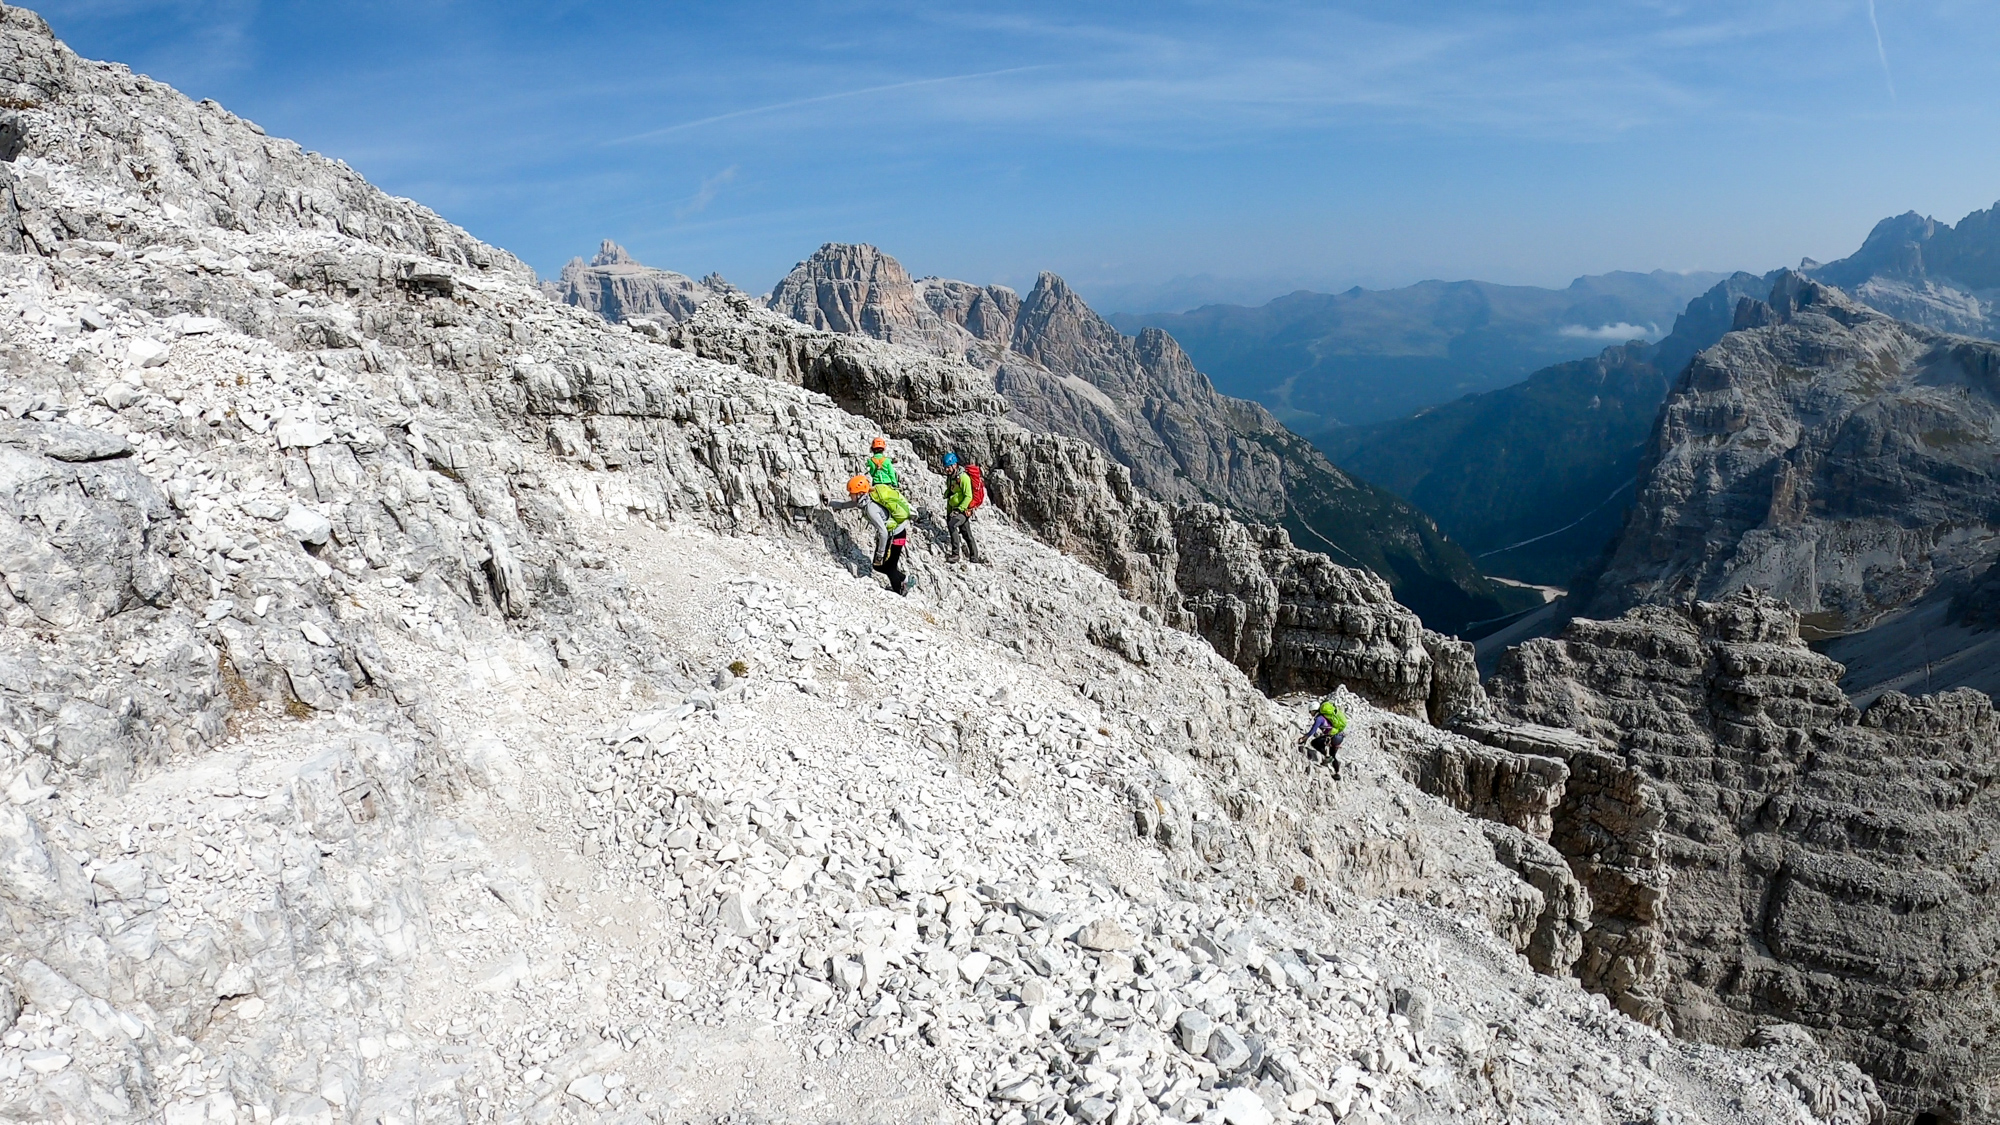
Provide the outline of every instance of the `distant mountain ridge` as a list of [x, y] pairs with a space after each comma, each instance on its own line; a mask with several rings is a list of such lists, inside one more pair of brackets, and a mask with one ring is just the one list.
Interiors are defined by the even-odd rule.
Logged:
[[1114, 315], [1110, 322], [1127, 333], [1154, 326], [1170, 331], [1223, 392], [1257, 400], [1295, 430], [1315, 438], [1333, 427], [1391, 420], [1431, 405], [1511, 384], [1550, 364], [1591, 357], [1607, 344], [1662, 337], [1686, 302], [1724, 278], [1721, 273], [1652, 271], [1584, 276], [1561, 290], [1473, 281], [1427, 281], [1394, 290], [1351, 289], [1337, 294], [1298, 291], [1255, 307], [1213, 305], [1178, 314]]
[[1491, 583], [1430, 518], [1397, 496], [1354, 479], [1256, 403], [1221, 395], [1166, 332], [1151, 328], [1129, 337], [1094, 312], [1057, 274], [1043, 273], [1025, 299], [1010, 289], [939, 278], [912, 279], [899, 262], [870, 245], [827, 244], [775, 286], [767, 305], [802, 323], [953, 355], [992, 373], [1014, 416], [1033, 429], [1088, 440], [1131, 469], [1134, 483], [1169, 503], [1215, 503], [1250, 521], [1283, 526], [1301, 546], [1381, 573], [1404, 603], [1444, 631], [1531, 604], [1537, 596]]
[[[1546, 367], [1519, 384], [1437, 405], [1393, 421], [1341, 428], [1318, 435], [1318, 442], [1342, 468], [1404, 496], [1433, 516], [1491, 574], [1561, 586], [1592, 561], [1616, 533], [1629, 506], [1644, 444], [1669, 387], [1696, 353], [1716, 343], [1733, 328], [1736, 307], [1743, 298], [1763, 300], [1785, 270], [1762, 275], [1736, 273], [1689, 302], [1669, 336], [1655, 345], [1615, 345], [1594, 358]], [[2000, 204], [1948, 225], [1912, 212], [1880, 221], [1855, 253], [1834, 263], [1803, 263], [1801, 275], [1845, 290], [1856, 302], [1914, 325], [1986, 338], [2000, 338], [1994, 300], [2000, 296]]]
[[736, 290], [716, 273], [697, 281], [678, 272], [641, 265], [620, 245], [607, 238], [588, 264], [579, 256], [567, 262], [556, 281], [542, 281], [542, 291], [565, 303], [586, 308], [617, 324], [640, 319], [655, 319], [674, 324], [691, 314], [699, 305], [720, 294]]
[[1653, 345], [1639, 340], [1609, 347], [1595, 357], [1546, 367], [1519, 384], [1432, 407], [1405, 419], [1330, 431], [1318, 442], [1340, 466], [1359, 477], [1391, 489], [1431, 514], [1490, 574], [1564, 587], [1576, 572], [1594, 560], [1622, 523], [1643, 451], [1669, 384], [1694, 355], [1730, 331], [1738, 299], [1768, 294], [1769, 280], [1738, 272], [1688, 303], [1666, 338]]
[[1828, 264], [1804, 263], [1801, 272], [1817, 281], [1843, 288], [1863, 303], [1902, 320], [1939, 330], [2000, 339], [2000, 202], [1991, 208], [1966, 215], [1956, 226], [1910, 212], [1880, 221], [1871, 231], [1861, 248], [1848, 257]]

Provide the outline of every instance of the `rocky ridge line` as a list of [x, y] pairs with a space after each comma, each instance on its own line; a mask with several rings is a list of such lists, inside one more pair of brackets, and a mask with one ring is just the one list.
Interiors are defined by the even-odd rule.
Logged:
[[643, 266], [622, 247], [607, 238], [588, 264], [580, 256], [566, 263], [555, 282], [542, 282], [543, 291], [558, 301], [589, 310], [617, 324], [644, 320], [668, 325], [686, 317], [704, 302], [738, 290], [715, 273], [698, 281], [673, 271]]
[[1896, 321], [1827, 286], [1788, 271], [1775, 281], [1768, 302], [1741, 301], [1733, 330], [1695, 358], [1669, 395], [1640, 471], [1638, 496], [1624, 529], [1595, 573], [1578, 581], [1579, 614], [1606, 619], [1634, 605], [1692, 597], [1714, 599], [1754, 586], [1798, 608], [1806, 625], [1824, 636], [1863, 629], [1935, 591], [1961, 589], [2000, 554], [2000, 485], [1993, 462], [1994, 434], [2000, 432], [2000, 346]]

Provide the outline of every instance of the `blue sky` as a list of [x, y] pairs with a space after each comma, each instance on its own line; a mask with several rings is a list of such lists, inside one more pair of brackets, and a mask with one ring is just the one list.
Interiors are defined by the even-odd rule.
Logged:
[[762, 290], [823, 241], [874, 241], [918, 272], [1020, 285], [1053, 268], [1104, 308], [1132, 310], [1167, 300], [1163, 291], [1258, 300], [1295, 287], [1392, 286], [1435, 276], [1560, 286], [1577, 274], [1615, 269], [1755, 269], [1851, 252], [1877, 218], [1912, 209], [1950, 220], [2000, 199], [2000, 6], [1984, 0], [1519, 3], [673, 4], [420, 0], [283, 3], [252, 0], [48, 0], [36, 6], [80, 54], [117, 60], [351, 164], [389, 191], [418, 199], [548, 274], [612, 236], [645, 261]]

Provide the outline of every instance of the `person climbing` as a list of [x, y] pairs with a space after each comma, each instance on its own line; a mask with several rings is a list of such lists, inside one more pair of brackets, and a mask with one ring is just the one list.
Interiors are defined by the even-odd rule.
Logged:
[[963, 539], [965, 555], [972, 563], [985, 563], [976, 545], [970, 526], [975, 498], [974, 481], [955, 453], [946, 452], [941, 459], [946, 478], [945, 501], [947, 516], [947, 561], [956, 562], [959, 558], [959, 542]]
[[886, 451], [886, 439], [879, 436], [871, 441], [871, 453], [865, 465], [865, 472], [873, 485], [887, 485], [893, 488], [900, 488], [900, 481], [894, 463]]
[[856, 474], [847, 483], [848, 500], [828, 503], [829, 508], [839, 510], [859, 508], [874, 527], [876, 541], [871, 561], [874, 569], [888, 576], [892, 591], [900, 595], [906, 595], [907, 577], [901, 566], [912, 514], [906, 501], [895, 487], [872, 482], [867, 476]]
[[1300, 743], [1309, 746], [1308, 758], [1316, 757], [1328, 765], [1335, 780], [1339, 780], [1341, 775], [1338, 751], [1343, 743], [1348, 720], [1341, 708], [1330, 697], [1316, 704], [1313, 713], [1313, 720], [1308, 730], [1300, 739]]

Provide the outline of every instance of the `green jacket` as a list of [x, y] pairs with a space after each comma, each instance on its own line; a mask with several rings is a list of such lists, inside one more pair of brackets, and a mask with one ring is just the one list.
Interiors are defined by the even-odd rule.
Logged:
[[961, 467], [954, 467], [953, 474], [948, 480], [946, 494], [946, 505], [948, 510], [955, 512], [965, 512], [970, 510], [973, 498], [973, 489], [970, 475]]
[[888, 530], [893, 533], [899, 531], [911, 519], [911, 509], [899, 491], [892, 485], [877, 483], [869, 493], [870, 498], [888, 514]]
[[866, 473], [873, 484], [899, 487], [900, 482], [892, 459], [885, 453], [871, 455], [866, 464]]

